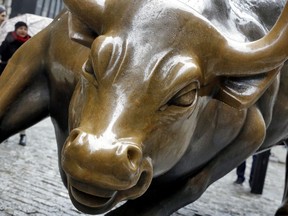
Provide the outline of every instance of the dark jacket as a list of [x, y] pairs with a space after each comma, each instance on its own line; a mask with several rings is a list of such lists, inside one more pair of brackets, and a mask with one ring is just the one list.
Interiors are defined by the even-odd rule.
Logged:
[[2, 43], [0, 47], [1, 65], [0, 70], [0, 74], [1, 74], [5, 67], [8, 61], [20, 46], [27, 41], [30, 37], [28, 34], [25, 38], [21, 38], [17, 36], [15, 32], [9, 32], [6, 37], [4, 41]]

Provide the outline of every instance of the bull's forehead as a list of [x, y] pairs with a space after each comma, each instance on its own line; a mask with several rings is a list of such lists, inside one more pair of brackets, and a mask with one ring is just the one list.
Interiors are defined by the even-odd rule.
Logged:
[[[168, 1], [158, 0], [156, 1], [138, 1], [131, 4], [127, 4], [127, 7], [133, 7], [132, 14], [123, 15], [113, 22], [102, 36], [97, 39], [93, 45], [91, 52], [95, 54], [94, 58], [98, 59], [98, 67], [97, 71], [99, 79], [110, 78], [110, 84], [112, 78], [114, 83], [120, 77], [130, 79], [134, 77], [136, 82], [146, 83], [154, 81], [161, 82], [165, 81], [171, 83], [171, 81], [185, 73], [186, 78], [194, 79], [196, 70], [198, 77], [199, 63], [190, 41], [193, 40], [193, 34], [187, 34], [187, 30], [191, 27], [186, 25], [189, 19], [187, 10], [193, 10], [185, 4], [175, 1]], [[187, 12], [187, 17], [183, 12]], [[187, 35], [192, 35], [188, 39]]]
[[[173, 1], [163, 0], [141, 1], [142, 0], [126, 3], [122, 1], [126, 8], [120, 7], [121, 3], [115, 3], [112, 11], [116, 13], [113, 18], [109, 17], [104, 19], [109, 19], [108, 23], [104, 24], [104, 34], [108, 34], [121, 35], [121, 37], [126, 37], [130, 44], [134, 42], [134, 47], [136, 47], [147, 52], [159, 52], [165, 49], [170, 48], [183, 51], [181, 52], [190, 52], [193, 48], [192, 43], [195, 44], [199, 35], [199, 30], [197, 30], [197, 26], [193, 26], [195, 21], [191, 16], [192, 12], [195, 16], [195, 11], [189, 6], [188, 1], [179, 1], [175, 0]], [[143, 53], [134, 53], [139, 54], [143, 59]], [[201, 37], [209, 37], [209, 35], [201, 35]], [[121, 9], [116, 10], [119, 6]], [[194, 30], [198, 32], [193, 32]]]
[[139, 88], [143, 90], [154, 91], [162, 85], [161, 92], [173, 92], [173, 89], [178, 90], [188, 84], [195, 81], [200, 81], [201, 77], [201, 73], [200, 68], [195, 58], [190, 55], [186, 55], [172, 48], [163, 47], [157, 50], [149, 45], [140, 45], [136, 42], [131, 41], [130, 38], [117, 36], [100, 36], [95, 42], [92, 47], [90, 60], [94, 65], [94, 72], [100, 85], [113, 86], [114, 85], [125, 87], [134, 91]]

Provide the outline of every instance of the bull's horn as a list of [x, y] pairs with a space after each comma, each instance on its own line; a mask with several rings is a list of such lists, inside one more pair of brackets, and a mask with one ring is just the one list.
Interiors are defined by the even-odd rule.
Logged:
[[218, 38], [217, 45], [215, 43], [216, 49], [214, 46], [214, 59], [207, 64], [206, 71], [208, 76], [212, 74], [232, 76], [239, 76], [263, 73], [263, 71], [269, 71], [281, 66], [288, 57], [288, 4], [287, 2], [276, 24], [268, 34], [262, 38], [256, 41], [248, 43], [241, 43], [229, 40], [218, 34], [220, 33], [214, 34]]
[[105, 6], [106, 0], [64, 0], [64, 2], [67, 7], [71, 12], [73, 16], [77, 16], [77, 20], [78, 19], [98, 34], [101, 34], [102, 31], [103, 17]]

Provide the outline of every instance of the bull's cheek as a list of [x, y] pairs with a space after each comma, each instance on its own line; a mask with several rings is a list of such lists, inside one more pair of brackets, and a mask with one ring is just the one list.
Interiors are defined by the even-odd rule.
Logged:
[[78, 87], [76, 87], [71, 100], [69, 107], [69, 129], [70, 131], [79, 126], [81, 121], [81, 114], [83, 110], [83, 106], [85, 103], [85, 101], [86, 95], [82, 85], [79, 82], [77, 86]]
[[151, 156], [153, 164], [154, 176], [161, 175], [169, 170], [180, 160], [187, 149], [189, 145], [195, 126], [191, 123], [191, 119], [187, 119], [186, 121], [182, 122], [176, 123], [169, 128], [165, 127], [163, 128], [159, 128], [151, 137], [147, 142], [149, 146], [147, 150]]
[[163, 121], [155, 127], [156, 129], [149, 134], [148, 139], [144, 141], [145, 151], [151, 158], [153, 164], [154, 176], [160, 175], [168, 171], [181, 159], [188, 147], [196, 126], [195, 122], [197, 122], [199, 116], [199, 112], [201, 112], [205, 104], [205, 100], [199, 100], [196, 106], [192, 107], [181, 114], [177, 112], [177, 115], [172, 118], [174, 120], [167, 122]]

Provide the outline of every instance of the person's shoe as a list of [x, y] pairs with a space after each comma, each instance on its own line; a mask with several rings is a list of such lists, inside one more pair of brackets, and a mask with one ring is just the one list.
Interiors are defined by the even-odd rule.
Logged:
[[20, 138], [19, 145], [26, 146], [26, 135], [20, 135]]
[[240, 185], [245, 181], [243, 179], [239, 178], [237, 178], [234, 182], [234, 184], [238, 184]]

